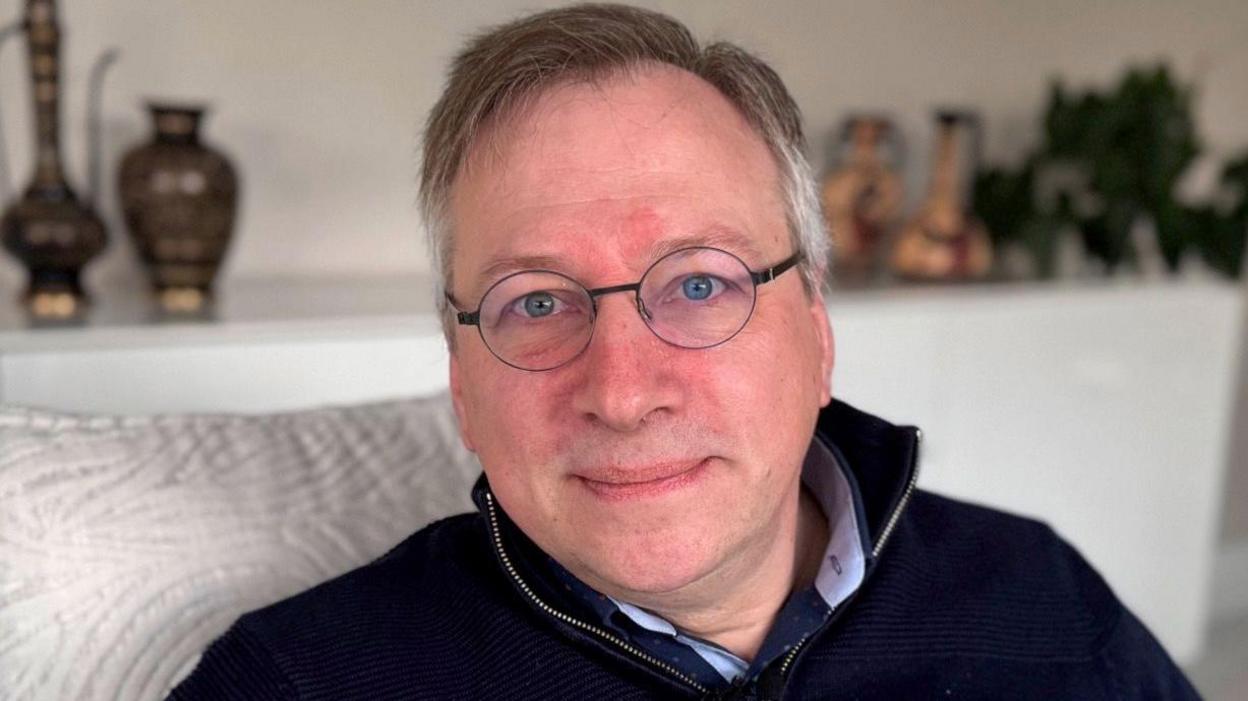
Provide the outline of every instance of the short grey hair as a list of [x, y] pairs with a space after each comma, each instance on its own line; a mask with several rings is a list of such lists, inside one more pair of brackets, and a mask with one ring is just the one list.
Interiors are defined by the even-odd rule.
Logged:
[[830, 249], [813, 174], [804, 154], [806, 146], [799, 109], [776, 72], [759, 59], [729, 42], [716, 42], [702, 47], [685, 26], [662, 13], [615, 4], [581, 4], [536, 13], [488, 30], [474, 37], [453, 61], [446, 87], [426, 121], [419, 199], [434, 262], [436, 300], [448, 342], [453, 342], [454, 318], [446, 293], [453, 285], [452, 257], [455, 239], [449, 213], [452, 186], [472, 146], [491, 121], [512, 112], [544, 90], [576, 80], [598, 80], [652, 63], [671, 65], [695, 75], [719, 90], [762, 138], [777, 163], [790, 238], [803, 259], [799, 268], [808, 293], [820, 290]]

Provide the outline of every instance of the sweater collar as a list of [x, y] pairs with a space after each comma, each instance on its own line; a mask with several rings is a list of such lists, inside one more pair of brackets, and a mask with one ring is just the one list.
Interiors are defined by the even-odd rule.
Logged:
[[879, 556], [913, 491], [918, 477], [918, 463], [921, 432], [914, 426], [895, 425], [835, 399], [819, 416], [816, 430], [844, 454], [849, 470], [855, 480], [867, 531], [866, 540], [872, 544], [869, 560]]

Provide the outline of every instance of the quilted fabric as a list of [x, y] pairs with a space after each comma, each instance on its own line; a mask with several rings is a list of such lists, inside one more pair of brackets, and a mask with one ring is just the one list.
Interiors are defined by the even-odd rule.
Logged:
[[373, 559], [431, 520], [471, 508], [468, 493], [480, 466], [460, 444], [447, 396], [261, 416], [209, 415], [141, 417], [91, 417], [0, 407], [0, 699], [159, 699], [194, 667], [202, 650], [243, 612], [271, 603]]

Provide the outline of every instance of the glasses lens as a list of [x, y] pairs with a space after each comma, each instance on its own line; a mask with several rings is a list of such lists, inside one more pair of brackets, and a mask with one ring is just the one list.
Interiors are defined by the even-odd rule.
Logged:
[[554, 273], [529, 271], [508, 276], [489, 289], [481, 303], [479, 327], [484, 342], [498, 358], [515, 367], [528, 370], [544, 370], [559, 366], [575, 357], [589, 342], [593, 326], [593, 304], [586, 290], [570, 278]]
[[743, 261], [725, 251], [709, 248], [691, 248], [672, 253], [656, 262], [647, 272], [641, 284], [640, 295], [645, 312], [643, 316], [653, 332], [669, 343], [686, 348], [703, 348], [719, 344], [731, 338], [745, 325], [751, 315], [755, 300], [755, 287], [749, 270]]

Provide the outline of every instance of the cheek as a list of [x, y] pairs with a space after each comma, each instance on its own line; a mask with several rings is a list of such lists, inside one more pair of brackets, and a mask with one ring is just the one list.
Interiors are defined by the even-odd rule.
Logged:
[[818, 339], [810, 328], [809, 317], [787, 314], [767, 319], [755, 318], [740, 335], [721, 347], [697, 352], [701, 361], [680, 366], [684, 386], [689, 388], [687, 395], [690, 416], [716, 426], [726, 436], [732, 436], [738, 456], [766, 468], [798, 460], [803, 455], [820, 406], [820, 358]]
[[553, 394], [546, 376], [521, 372], [507, 367], [491, 357], [477, 369], [477, 374], [463, 379], [465, 409], [473, 418], [474, 435], [478, 455], [483, 465], [488, 466], [492, 482], [499, 473], [511, 474], [522, 465], [547, 464], [557, 444], [560, 422], [555, 414], [562, 402]]
[[740, 371], [743, 377], [755, 377], [756, 391], [766, 397], [765, 404], [779, 406], [810, 401], [817, 404], [821, 389], [822, 352], [818, 334], [812, 324], [810, 315], [803, 308], [785, 307], [783, 313], [767, 315], [752, 319], [742, 338], [744, 368]]

